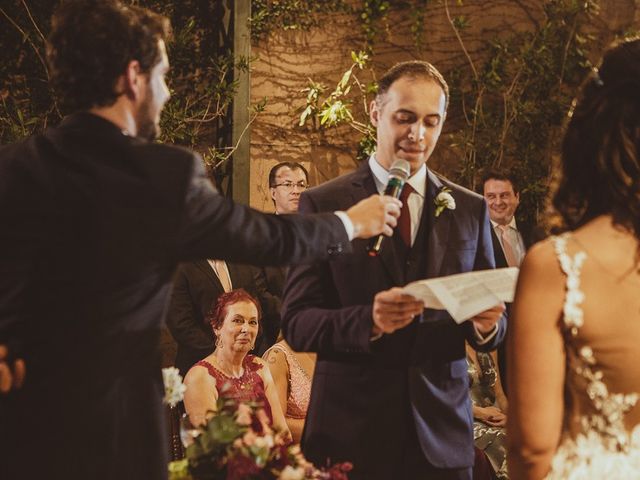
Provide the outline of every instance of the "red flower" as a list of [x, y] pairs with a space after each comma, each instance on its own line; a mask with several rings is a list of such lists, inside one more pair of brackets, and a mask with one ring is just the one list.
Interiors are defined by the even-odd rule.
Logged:
[[229, 458], [227, 462], [227, 471], [226, 480], [245, 480], [252, 477], [261, 474], [262, 470], [261, 468], [257, 466], [254, 460], [242, 454], [238, 454]]
[[353, 469], [353, 464], [349, 462], [344, 462], [342, 463], [336, 464], [331, 467], [323, 473], [327, 475], [325, 478], [328, 480], [348, 480], [348, 475], [346, 474]]
[[290, 461], [288, 448], [284, 445], [275, 445], [272, 450], [271, 458], [268, 465], [269, 469], [275, 469], [279, 471], [285, 468], [286, 466], [291, 465], [293, 466], [291, 461]]

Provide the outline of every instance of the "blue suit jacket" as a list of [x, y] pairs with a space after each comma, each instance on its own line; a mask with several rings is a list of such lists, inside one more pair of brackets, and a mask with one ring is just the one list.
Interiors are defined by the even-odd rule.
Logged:
[[[350, 460], [361, 478], [374, 479], [393, 478], [402, 462], [406, 443], [414, 439], [416, 431], [425, 456], [432, 465], [443, 468], [461, 468], [473, 465], [472, 424], [464, 341], [477, 345], [472, 323], [455, 324], [446, 311], [427, 310], [408, 327], [372, 342], [372, 300], [376, 293], [418, 278], [428, 278], [494, 267], [494, 262], [486, 204], [480, 196], [428, 172], [426, 201], [416, 241], [409, 256], [401, 255], [392, 239], [386, 239], [380, 257], [372, 258], [365, 253], [367, 241], [353, 241], [353, 253], [335, 261], [325, 261], [291, 268], [284, 293], [283, 328], [287, 340], [294, 349], [319, 352], [303, 441], [304, 453], [315, 463]], [[377, 191], [369, 168], [366, 163], [356, 171], [303, 193], [300, 204], [301, 212], [341, 211]], [[437, 219], [434, 214], [434, 197], [445, 186], [451, 190], [457, 205], [456, 210], [444, 210]], [[504, 335], [507, 322], [502, 318], [497, 336], [479, 349], [493, 349]], [[424, 266], [417, 270], [412, 262], [421, 260]]]

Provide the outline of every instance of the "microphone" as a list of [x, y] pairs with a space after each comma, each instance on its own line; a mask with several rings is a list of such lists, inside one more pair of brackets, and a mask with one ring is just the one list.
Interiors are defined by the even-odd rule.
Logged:
[[[410, 165], [408, 161], [402, 159], [398, 159], [393, 162], [389, 171], [389, 177], [387, 185], [384, 191], [384, 194], [395, 198], [399, 198], [406, 181], [410, 174]], [[382, 246], [382, 242], [385, 236], [381, 233], [379, 236], [371, 239], [367, 248], [369, 256], [374, 257], [378, 256]]]

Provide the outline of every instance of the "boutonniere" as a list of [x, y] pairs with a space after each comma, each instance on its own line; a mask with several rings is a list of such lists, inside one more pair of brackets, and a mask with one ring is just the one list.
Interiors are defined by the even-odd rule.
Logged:
[[442, 213], [445, 208], [451, 210], [455, 210], [456, 206], [455, 200], [451, 194], [451, 190], [446, 187], [442, 187], [439, 192], [436, 196], [434, 200], [435, 208], [435, 217], [437, 218]]

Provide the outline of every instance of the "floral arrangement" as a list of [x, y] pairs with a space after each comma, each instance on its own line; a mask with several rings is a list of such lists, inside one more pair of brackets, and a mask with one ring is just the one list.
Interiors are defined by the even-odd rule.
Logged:
[[348, 480], [348, 473], [353, 467], [348, 463], [338, 464], [326, 470], [318, 470], [304, 458], [298, 445], [290, 444], [285, 436], [271, 428], [266, 413], [257, 405], [241, 403], [237, 406], [235, 401], [219, 398], [216, 413], [210, 415], [206, 424], [197, 428], [197, 434], [186, 448], [186, 458], [169, 464], [170, 480], [296, 480]]
[[[217, 403], [217, 412], [211, 412], [205, 424], [185, 431], [183, 438], [186, 448], [186, 458], [169, 463], [169, 480], [348, 480], [348, 472], [353, 468], [350, 463], [337, 464], [327, 469], [319, 470], [305, 459], [298, 445], [290, 443], [285, 434], [272, 430], [266, 412], [256, 404], [237, 403], [221, 395]], [[186, 389], [176, 368], [165, 368], [163, 372], [165, 391], [164, 402], [172, 407], [182, 400]]]
[[434, 214], [436, 218], [446, 209], [455, 210], [456, 206], [455, 200], [452, 195], [450, 189], [446, 187], [442, 187], [439, 192], [434, 199], [434, 203], [436, 208]]

